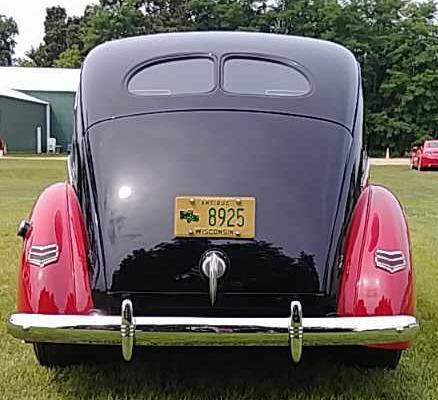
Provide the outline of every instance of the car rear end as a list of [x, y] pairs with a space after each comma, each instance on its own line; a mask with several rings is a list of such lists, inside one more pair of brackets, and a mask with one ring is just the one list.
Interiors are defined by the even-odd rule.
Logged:
[[424, 168], [438, 168], [438, 140], [433, 140], [435, 141], [426, 141], [423, 147], [423, 150], [421, 156], [421, 167]]
[[359, 69], [353, 56], [342, 47], [317, 40], [271, 35], [231, 33], [199, 33], [128, 39], [102, 46], [90, 54], [84, 66], [78, 98], [77, 129], [70, 166], [71, 185], [51, 187], [41, 195], [25, 233], [19, 284], [19, 310], [8, 319], [9, 331], [16, 337], [37, 344], [41, 360], [45, 344], [82, 344], [121, 345], [124, 359], [131, 360], [135, 345], [277, 345], [290, 346], [292, 361], [299, 362], [303, 346], [348, 345], [385, 345], [394, 350], [408, 347], [417, 330], [409, 240], [401, 208], [390, 193], [367, 186], [364, 176], [362, 141], [362, 101]]

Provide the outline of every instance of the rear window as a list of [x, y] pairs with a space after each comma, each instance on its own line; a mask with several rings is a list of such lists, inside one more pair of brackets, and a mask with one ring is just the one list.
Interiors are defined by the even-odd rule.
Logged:
[[170, 95], [200, 93], [205, 93], [214, 89], [215, 85], [214, 61], [208, 58], [197, 57], [193, 58], [176, 59], [160, 62], [146, 67], [135, 74], [128, 82], [128, 91], [136, 95], [146, 96], [157, 95]]
[[306, 77], [300, 72], [291, 66], [278, 62], [269, 60], [245, 58], [234, 57], [226, 60], [224, 66], [223, 88], [229, 92], [243, 94], [263, 95], [274, 96], [301, 96], [310, 92], [311, 86]]
[[438, 148], [438, 141], [434, 141], [432, 142], [426, 142], [426, 146], [424, 147], [433, 148]]

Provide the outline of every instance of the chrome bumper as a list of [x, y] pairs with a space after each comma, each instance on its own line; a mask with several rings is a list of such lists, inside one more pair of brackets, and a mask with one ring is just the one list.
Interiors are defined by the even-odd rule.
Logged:
[[287, 318], [214, 318], [192, 317], [134, 317], [132, 304], [129, 299], [122, 302], [122, 316], [84, 315], [54, 315], [17, 313], [9, 316], [8, 323], [8, 331], [14, 337], [29, 342], [67, 343], [86, 344], [121, 345], [123, 356], [127, 361], [131, 360], [134, 345], [187, 346], [290, 346], [293, 361], [297, 362], [301, 359], [302, 346], [363, 345], [406, 342], [413, 340], [420, 328], [415, 317], [407, 315], [389, 316], [302, 318], [301, 304], [297, 301], [291, 302], [291, 316]]

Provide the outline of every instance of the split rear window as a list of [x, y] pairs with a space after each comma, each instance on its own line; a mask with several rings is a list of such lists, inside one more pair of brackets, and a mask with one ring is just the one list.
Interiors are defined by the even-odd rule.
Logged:
[[[223, 64], [222, 77], [222, 89], [227, 92], [238, 94], [273, 96], [287, 96], [292, 97], [305, 95], [311, 91], [311, 86], [307, 78], [299, 71], [290, 65], [272, 60], [238, 56], [227, 58]], [[201, 94], [213, 91], [217, 85], [216, 65], [214, 60], [208, 57], [189, 57], [161, 61], [147, 66], [132, 76], [128, 82], [128, 91], [133, 94], [143, 96], [194, 94]]]

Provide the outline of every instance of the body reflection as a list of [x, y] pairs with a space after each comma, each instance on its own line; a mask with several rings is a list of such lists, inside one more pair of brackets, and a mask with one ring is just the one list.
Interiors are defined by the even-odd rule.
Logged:
[[122, 261], [118, 270], [114, 273], [111, 287], [111, 291], [152, 292], [205, 292], [208, 286], [199, 269], [199, 261], [203, 253], [210, 249], [215, 248], [223, 250], [229, 258], [230, 264], [224, 277], [220, 282], [219, 291], [224, 292], [241, 293], [316, 293], [319, 289], [319, 281], [315, 263], [314, 256], [303, 251], [293, 257], [286, 254], [282, 249], [264, 241], [255, 241], [221, 242], [218, 246], [215, 242], [205, 239], [175, 239], [170, 242], [164, 242], [157, 245], [150, 250], [141, 249], [135, 250]]

